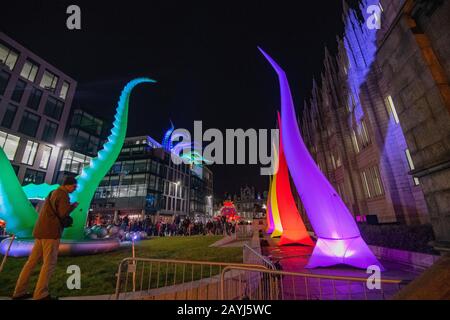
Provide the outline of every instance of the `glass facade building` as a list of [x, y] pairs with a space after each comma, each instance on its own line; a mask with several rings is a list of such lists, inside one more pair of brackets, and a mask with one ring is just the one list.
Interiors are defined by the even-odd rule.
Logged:
[[69, 115], [76, 86], [75, 81], [0, 31], [0, 144], [16, 171], [20, 182], [24, 184], [33, 183], [52, 183], [57, 166], [60, 150], [58, 146], [63, 140], [67, 120]]

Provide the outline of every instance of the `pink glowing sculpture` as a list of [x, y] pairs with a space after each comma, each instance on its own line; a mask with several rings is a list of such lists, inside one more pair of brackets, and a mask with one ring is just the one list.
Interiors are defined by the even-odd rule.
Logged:
[[323, 267], [340, 264], [345, 264], [360, 268], [366, 268], [372, 265], [377, 265], [383, 270], [382, 266], [361, 237], [359, 230], [353, 217], [330, 183], [322, 173], [311, 156], [304, 143], [299, 130], [288, 80], [284, 71], [269, 55], [259, 48], [259, 49], [275, 70], [278, 76], [280, 86], [281, 108], [281, 127], [284, 150], [288, 167], [311, 224], [318, 238], [316, 246], [308, 263], [307, 268]]

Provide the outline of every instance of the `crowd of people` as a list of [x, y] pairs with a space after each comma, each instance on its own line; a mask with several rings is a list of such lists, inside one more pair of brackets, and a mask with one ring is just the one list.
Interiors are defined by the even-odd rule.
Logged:
[[[171, 221], [160, 219], [156, 222], [152, 222], [151, 218], [141, 219], [131, 219], [127, 216], [119, 218], [114, 224], [122, 230], [126, 232], [146, 232], [148, 236], [179, 236], [202, 235], [230, 235], [236, 231], [236, 226], [238, 222], [234, 221], [230, 221], [224, 216], [214, 219], [210, 219], [205, 223], [199, 220], [192, 220], [188, 217], [183, 219], [179, 216], [177, 216]], [[103, 221], [94, 220], [89, 222], [89, 226], [101, 224], [101, 225], [106, 223]]]

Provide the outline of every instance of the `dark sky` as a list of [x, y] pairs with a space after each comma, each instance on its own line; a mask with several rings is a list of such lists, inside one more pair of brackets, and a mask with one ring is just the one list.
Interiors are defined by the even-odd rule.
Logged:
[[[141, 76], [148, 76], [158, 81], [157, 85], [142, 85], [135, 90], [130, 105], [128, 136], [147, 134], [160, 141], [172, 118], [176, 127], [191, 129], [195, 120], [202, 120], [204, 128], [244, 128], [274, 128], [279, 99], [277, 77], [255, 46], [261, 46], [278, 61], [287, 72], [296, 105], [300, 107], [310, 91], [312, 78], [320, 76], [325, 44], [334, 53], [336, 46], [336, 34], [342, 34], [342, 0], [304, 1], [256, 1], [252, 0], [230, 1], [122, 1], [117, 3], [97, 0], [88, 2], [72, 1], [8, 1], [0, 6], [0, 29], [11, 37], [78, 81], [76, 101], [96, 115], [111, 120], [122, 87], [130, 79]], [[241, 185], [248, 184], [263, 192], [267, 187], [269, 178], [259, 176], [259, 166], [213, 165], [215, 193], [220, 196], [225, 192], [238, 191]], [[66, 27], [66, 7], [71, 4], [80, 5], [82, 14], [82, 31], [69, 31]]]

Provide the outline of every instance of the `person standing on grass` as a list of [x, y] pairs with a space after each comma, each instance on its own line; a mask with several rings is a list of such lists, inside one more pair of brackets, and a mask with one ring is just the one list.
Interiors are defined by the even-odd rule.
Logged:
[[[13, 300], [21, 300], [33, 297], [34, 300], [52, 300], [56, 298], [50, 296], [48, 287], [50, 279], [56, 267], [60, 240], [62, 234], [63, 228], [61, 220], [69, 215], [78, 205], [78, 203], [71, 204], [69, 200], [69, 194], [75, 191], [77, 187], [77, 180], [70, 176], [65, 178], [63, 184], [57, 189], [50, 193], [39, 212], [39, 216], [33, 231], [33, 235], [35, 239], [33, 249], [18, 278], [13, 296]], [[42, 258], [43, 262], [33, 296], [27, 292], [28, 283], [31, 274], [36, 265]]]

